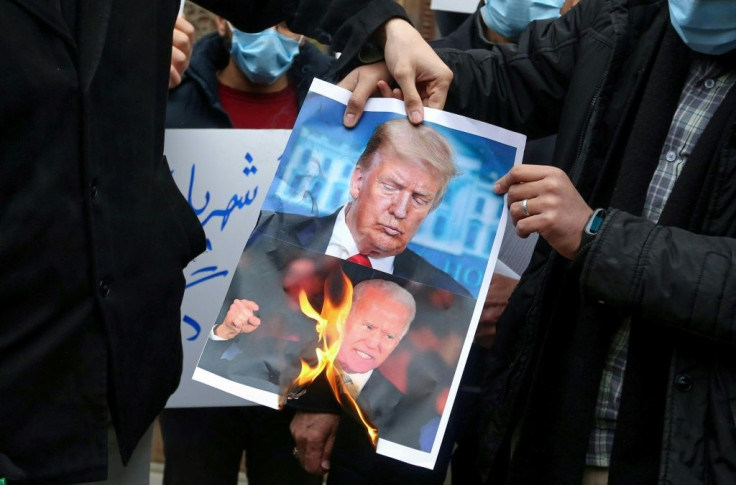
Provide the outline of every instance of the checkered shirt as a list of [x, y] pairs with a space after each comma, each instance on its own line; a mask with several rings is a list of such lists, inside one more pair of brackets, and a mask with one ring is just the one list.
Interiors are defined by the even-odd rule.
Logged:
[[[675, 183], [703, 131], [727, 93], [736, 81], [736, 71], [732, 69], [727, 70], [710, 60], [699, 59], [693, 62], [659, 158], [659, 163], [650, 183], [642, 215], [653, 222], [657, 222]], [[627, 317], [614, 335], [603, 371], [595, 411], [594, 422], [589, 439], [586, 464], [590, 466], [609, 467], [625, 371], [631, 322]]]

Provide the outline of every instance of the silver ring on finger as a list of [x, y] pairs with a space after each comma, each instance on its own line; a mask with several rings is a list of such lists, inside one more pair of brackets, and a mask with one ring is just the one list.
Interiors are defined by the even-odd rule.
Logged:
[[527, 200], [526, 198], [522, 200], [521, 205], [521, 211], [524, 216], [527, 217], [530, 215], [528, 208], [528, 198]]

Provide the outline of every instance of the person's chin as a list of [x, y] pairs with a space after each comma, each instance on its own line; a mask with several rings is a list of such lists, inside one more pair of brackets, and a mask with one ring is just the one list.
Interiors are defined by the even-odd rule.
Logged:
[[373, 367], [365, 368], [360, 367], [355, 371], [351, 373], [356, 374], [364, 374], [369, 372], [374, 369]]
[[353, 362], [340, 362], [341, 365], [344, 371], [353, 374], [362, 374], [368, 372], [374, 368], [371, 361], [370, 364], [368, 359], [360, 359], [356, 358]]
[[384, 237], [374, 241], [373, 246], [374, 250], [369, 254], [371, 257], [382, 258], [398, 255], [405, 250], [406, 246], [403, 241], [393, 238], [387, 239]]

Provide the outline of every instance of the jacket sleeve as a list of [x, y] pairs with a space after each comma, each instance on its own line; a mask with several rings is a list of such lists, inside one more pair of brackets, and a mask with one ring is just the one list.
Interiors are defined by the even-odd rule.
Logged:
[[393, 0], [200, 0], [199, 4], [231, 21], [237, 28], [247, 31], [261, 31], [282, 21], [286, 22], [292, 31], [311, 37], [341, 53], [338, 69], [354, 58], [366, 44], [370, 44], [370, 38], [375, 31], [387, 21], [396, 17], [409, 20], [403, 8]]
[[608, 34], [610, 23], [602, 19], [602, 2], [590, 0], [582, 3], [561, 18], [532, 22], [522, 34], [517, 44], [495, 44], [492, 48], [471, 50], [437, 49], [438, 54], [454, 73], [445, 109], [524, 133], [533, 138], [555, 134], [558, 129], [557, 125], [577, 64], [582, 61], [589, 65], [591, 59], [581, 59], [581, 44], [600, 43], [599, 59], [593, 59], [595, 63], [605, 62], [612, 47]]
[[326, 413], [337, 414], [341, 412], [342, 408], [331, 388], [324, 370], [312, 383], [307, 386], [302, 394], [296, 398], [290, 398], [286, 400], [285, 405], [303, 412]]
[[619, 308], [642, 317], [647, 321], [654, 320], [689, 333], [731, 344], [736, 343], [736, 239], [701, 235], [676, 228], [657, 225], [645, 219], [615, 209], [610, 211], [584, 262], [581, 285], [585, 295], [603, 304]]

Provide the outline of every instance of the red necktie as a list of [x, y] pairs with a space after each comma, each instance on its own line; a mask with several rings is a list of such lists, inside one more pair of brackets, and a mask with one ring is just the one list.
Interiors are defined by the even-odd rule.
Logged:
[[368, 257], [362, 254], [357, 254], [348, 258], [347, 261], [355, 263], [365, 267], [372, 268], [372, 265]]

